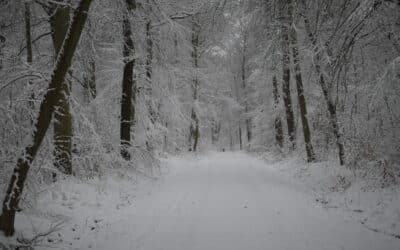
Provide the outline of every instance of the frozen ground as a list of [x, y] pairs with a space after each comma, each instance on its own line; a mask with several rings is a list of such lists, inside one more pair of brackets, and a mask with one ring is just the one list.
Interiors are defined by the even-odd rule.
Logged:
[[27, 216], [19, 215], [17, 229], [27, 232], [32, 230], [32, 225], [43, 230], [48, 226], [46, 221], [65, 220], [62, 229], [46, 237], [37, 249], [47, 249], [46, 246], [67, 249], [84, 249], [181, 250], [286, 250], [391, 250], [400, 249], [400, 239], [384, 232], [375, 232], [362, 223], [344, 208], [334, 208], [327, 206], [330, 202], [327, 197], [318, 198], [318, 193], [310, 192], [309, 177], [315, 170], [298, 175], [284, 169], [294, 162], [281, 165], [274, 163], [267, 163], [256, 158], [240, 152], [210, 153], [200, 156], [176, 157], [163, 161], [162, 168], [163, 176], [155, 180], [140, 184], [133, 184], [134, 180], [114, 176], [100, 181], [101, 184], [89, 183], [81, 183], [74, 180], [66, 181], [41, 194], [37, 205], [38, 209]]

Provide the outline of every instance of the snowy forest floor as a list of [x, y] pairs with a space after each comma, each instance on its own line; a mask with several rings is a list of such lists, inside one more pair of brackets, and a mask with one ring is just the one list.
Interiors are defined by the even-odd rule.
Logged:
[[367, 250], [389, 250], [400, 249], [400, 194], [398, 186], [383, 188], [368, 188], [362, 181], [355, 178], [349, 170], [325, 163], [305, 164], [298, 159], [274, 160], [270, 156], [264, 159], [241, 152], [210, 153], [172, 157], [162, 160], [160, 177], [153, 179], [141, 177], [133, 178], [116, 174], [96, 180], [80, 181], [72, 178], [59, 182], [40, 193], [34, 207], [18, 214], [16, 229], [25, 237], [43, 231], [57, 221], [64, 221], [60, 229], [44, 238], [35, 249], [100, 249], [167, 250], [245, 250], [283, 249], [326, 250], [342, 249]]

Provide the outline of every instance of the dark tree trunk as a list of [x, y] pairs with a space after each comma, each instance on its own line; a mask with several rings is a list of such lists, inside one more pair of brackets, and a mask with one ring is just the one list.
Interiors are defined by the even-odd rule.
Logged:
[[220, 122], [215, 120], [216, 119], [212, 119], [211, 124], [211, 139], [212, 145], [214, 145], [218, 142], [219, 138], [219, 136], [221, 128], [221, 124]]
[[[147, 104], [151, 123], [154, 124], [157, 118], [156, 112], [151, 100], [153, 99], [152, 94], [153, 93], [152, 88], [153, 88], [152, 83], [152, 76], [153, 70], [152, 66], [153, 56], [153, 41], [151, 31], [151, 21], [149, 16], [148, 19], [146, 23], [146, 76], [148, 83], [148, 93], [150, 100]], [[150, 15], [151, 11], [151, 9], [148, 10], [148, 15]], [[146, 3], [149, 5], [150, 7], [150, 3]]]
[[[199, 80], [197, 75], [197, 71], [199, 67], [198, 60], [199, 62], [199, 50], [198, 52], [199, 46], [199, 26], [197, 18], [193, 17], [192, 22], [192, 54], [193, 66], [195, 73], [193, 83], [193, 98], [194, 106], [198, 98]], [[199, 126], [199, 120], [194, 107], [193, 107], [191, 112], [191, 116], [190, 135], [193, 140], [193, 145], [189, 145], [191, 150], [196, 151], [200, 135]]]
[[[70, 88], [71, 84], [69, 79], [65, 79], [62, 85], [62, 93], [56, 105], [56, 111], [54, 115], [54, 166], [60, 171], [65, 174], [72, 174], [71, 152], [72, 144], [72, 117], [70, 109]], [[55, 55], [58, 55], [68, 30], [68, 26], [70, 21], [70, 7], [61, 5], [57, 6], [54, 6], [55, 12], [50, 15], [50, 24], [52, 32], [52, 37], [55, 53]]]
[[240, 124], [239, 127], [238, 131], [239, 143], [239, 149], [242, 150], [243, 149], [242, 134], [242, 130]]
[[95, 60], [94, 58], [90, 58], [87, 66], [87, 73], [84, 80], [86, 94], [89, 96], [88, 100], [93, 99], [95, 99], [97, 95], [96, 82], [96, 65]]
[[315, 156], [311, 140], [311, 134], [308, 121], [307, 114], [307, 107], [304, 92], [300, 62], [300, 59], [297, 42], [297, 33], [293, 26], [293, 5], [292, 0], [289, 0], [287, 8], [288, 10], [288, 14], [290, 18], [290, 42], [292, 50], [292, 54], [294, 65], [296, 83], [298, 100], [300, 110], [300, 114], [302, 125], [305, 144], [307, 157], [307, 161], [311, 162], [315, 160]]
[[55, 111], [55, 107], [61, 95], [64, 79], [71, 65], [72, 59], [85, 23], [91, 0], [82, 0], [77, 8], [70, 26], [68, 34], [63, 45], [61, 52], [58, 56], [48, 88], [40, 107], [39, 114], [37, 118], [33, 138], [33, 142], [25, 148], [24, 154], [19, 158], [9, 183], [5, 198], [3, 202], [2, 213], [0, 216], [0, 231], [4, 232], [5, 236], [12, 236], [14, 233], [14, 224], [15, 216], [24, 186], [28, 171], [37, 153], [50, 124], [52, 115]]
[[[30, 7], [31, 3], [29, 2], [25, 2], [25, 35], [26, 39], [27, 59], [27, 64], [30, 66], [32, 64], [33, 60], [32, 46], [31, 33], [31, 12]], [[32, 110], [34, 109], [34, 102], [35, 96], [33, 90], [32, 91], [29, 103], [29, 105]], [[32, 85], [32, 81], [29, 81], [29, 85]], [[31, 122], [33, 123], [33, 119]]]
[[331, 124], [336, 141], [337, 146], [340, 165], [344, 165], [345, 159], [344, 147], [342, 143], [341, 136], [337, 119], [336, 108], [333, 102], [329, 93], [329, 85], [325, 81], [324, 75], [321, 70], [321, 53], [317, 46], [317, 42], [316, 38], [311, 29], [308, 19], [305, 17], [304, 19], [306, 31], [309, 38], [314, 48], [315, 58], [314, 63], [316, 72], [319, 76], [319, 83], [321, 87], [325, 101], [326, 102], [329, 115], [330, 124]]
[[[246, 53], [247, 39], [247, 35], [245, 34], [243, 41], [242, 55], [241, 70], [241, 74], [242, 86], [244, 94], [244, 101], [245, 113], [247, 117], [248, 115], [249, 109], [247, 92], [246, 83]], [[252, 138], [251, 125], [251, 119], [249, 118], [245, 118], [247, 142], [250, 144], [251, 138]]]
[[295, 124], [292, 103], [291, 99], [290, 82], [290, 61], [289, 38], [289, 34], [288, 29], [290, 24], [288, 15], [287, 10], [287, 3], [281, 3], [281, 39], [282, 61], [283, 78], [282, 91], [283, 99], [286, 113], [286, 117], [288, 133], [288, 137], [290, 142], [290, 148], [293, 150], [295, 147]]
[[30, 2], [25, 2], [25, 32], [26, 40], [27, 58], [27, 63], [30, 64], [32, 63], [32, 51], [31, 32], [31, 19]]
[[129, 17], [130, 12], [136, 9], [136, 4], [135, 0], [126, 0], [127, 10], [124, 14], [123, 21], [123, 31], [124, 43], [123, 50], [124, 64], [122, 87], [121, 112], [120, 131], [121, 149], [121, 153], [122, 157], [126, 160], [130, 160], [130, 155], [129, 150], [131, 143], [131, 128], [133, 123], [135, 119], [135, 110], [136, 88], [136, 82], [134, 78], [134, 74], [133, 70], [135, 65], [134, 53], [134, 44], [132, 36], [132, 32]]
[[[284, 141], [282, 123], [281, 118], [279, 113], [276, 113], [275, 116], [275, 120], [274, 124], [275, 130], [275, 139], [277, 144], [281, 149], [283, 146], [283, 139]], [[273, 84], [273, 92], [274, 98], [275, 112], [278, 108], [279, 104], [279, 100], [280, 96], [279, 95], [277, 79], [275, 75], [274, 75], [272, 80]]]

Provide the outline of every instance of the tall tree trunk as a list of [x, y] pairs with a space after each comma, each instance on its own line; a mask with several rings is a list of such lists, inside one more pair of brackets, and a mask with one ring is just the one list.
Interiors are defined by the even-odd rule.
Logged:
[[32, 143], [26, 147], [22, 156], [18, 159], [8, 186], [7, 192], [3, 202], [2, 213], [0, 216], [0, 231], [4, 232], [5, 236], [12, 236], [14, 233], [14, 224], [15, 216], [24, 186], [28, 171], [37, 153], [50, 124], [52, 116], [59, 98], [61, 97], [62, 87], [65, 77], [71, 65], [72, 59], [85, 23], [91, 0], [81, 0], [76, 10], [70, 26], [69, 31], [62, 48], [58, 56], [48, 88], [40, 107], [39, 114], [37, 118]]
[[292, 0], [289, 0], [287, 8], [288, 10], [288, 14], [290, 18], [290, 43], [292, 50], [292, 54], [294, 65], [296, 83], [298, 100], [300, 110], [300, 114], [302, 125], [305, 144], [307, 157], [307, 161], [311, 162], [315, 160], [315, 156], [311, 140], [311, 134], [308, 121], [307, 114], [307, 107], [305, 98], [304, 93], [304, 89], [302, 80], [302, 76], [300, 63], [300, 59], [297, 42], [297, 33], [293, 26], [293, 5]]
[[[27, 1], [25, 3], [25, 32], [26, 42], [27, 56], [26, 60], [28, 65], [31, 66], [33, 59], [32, 47], [31, 32], [31, 12], [30, 7], [31, 3]], [[30, 108], [33, 110], [34, 106], [34, 100], [35, 96], [33, 90], [32, 91], [29, 103]], [[32, 81], [29, 81], [29, 85], [32, 85]]]
[[[194, 17], [192, 19], [192, 60], [194, 71], [195, 71], [193, 83], [193, 101], [195, 106], [198, 99], [199, 80], [197, 73], [199, 66], [198, 62], [199, 60], [199, 50], [198, 52], [199, 46], [199, 29], [198, 18]], [[199, 126], [199, 120], [194, 107], [193, 107], [191, 112], [191, 116], [190, 135], [193, 140], [193, 144], [190, 149], [196, 151], [200, 135]]]
[[282, 91], [283, 99], [286, 113], [286, 117], [288, 133], [288, 137], [290, 142], [290, 148], [293, 150], [295, 147], [295, 137], [296, 139], [295, 130], [295, 125], [294, 116], [291, 98], [290, 83], [290, 61], [289, 38], [289, 33], [288, 29], [290, 24], [287, 7], [288, 7], [287, 0], [285, 0], [285, 3], [280, 3], [281, 11], [280, 10], [281, 20], [281, 39], [282, 61], [283, 78]]
[[[153, 65], [152, 67], [153, 55], [153, 40], [151, 32], [151, 21], [150, 16], [152, 11], [150, 7], [151, 5], [149, 1], [147, 1], [147, 5], [149, 6], [147, 11], [148, 19], [146, 22], [146, 77], [149, 85], [148, 88], [148, 94], [151, 100], [153, 99], [152, 94], [153, 94], [152, 87], [153, 89], [152, 83]], [[154, 124], [157, 116], [155, 110], [151, 101], [149, 101], [147, 105], [149, 110], [149, 114], [151, 123]]]
[[[247, 34], [244, 34], [243, 43], [242, 53], [241, 70], [241, 75], [242, 87], [244, 95], [244, 101], [245, 113], [247, 117], [248, 115], [249, 109], [248, 104], [248, 100], [246, 84], [246, 54], [247, 38]], [[245, 120], [247, 136], [247, 141], [249, 145], [252, 137], [251, 126], [251, 122], [250, 118], [246, 118]]]
[[[62, 85], [62, 93], [56, 107], [56, 111], [54, 115], [54, 166], [64, 174], [72, 174], [71, 152], [72, 144], [72, 117], [70, 109], [70, 90], [71, 84], [69, 79], [65, 79]], [[52, 32], [52, 38], [55, 52], [55, 56], [59, 53], [67, 33], [70, 20], [70, 7], [59, 5], [54, 7], [56, 11], [50, 15], [50, 24]]]
[[280, 116], [280, 115], [277, 111], [279, 104], [279, 100], [280, 96], [279, 95], [277, 79], [275, 75], [274, 75], [272, 80], [273, 84], [273, 90], [275, 110], [275, 120], [274, 124], [275, 130], [275, 139], [277, 144], [281, 149], [283, 146], [283, 139], [284, 141], [283, 133], [282, 122]]
[[135, 119], [135, 110], [136, 88], [136, 82], [133, 70], [135, 63], [135, 50], [132, 35], [131, 25], [129, 20], [130, 12], [136, 9], [136, 0], [126, 0], [127, 10], [123, 17], [123, 31], [124, 43], [123, 50], [124, 64], [125, 62], [124, 68], [122, 86], [121, 113], [120, 130], [121, 152], [122, 157], [126, 160], [130, 160], [130, 155], [129, 150], [131, 143], [131, 128], [133, 123]]
[[344, 165], [345, 159], [344, 147], [342, 143], [341, 136], [337, 119], [336, 108], [331, 98], [329, 91], [329, 86], [326, 82], [323, 74], [321, 70], [321, 53], [317, 45], [317, 41], [315, 36], [311, 30], [308, 18], [306, 16], [304, 19], [306, 31], [309, 38], [314, 48], [315, 58], [314, 63], [316, 72], [319, 76], [319, 81], [328, 110], [330, 123], [332, 127], [334, 136], [336, 140], [340, 165]]

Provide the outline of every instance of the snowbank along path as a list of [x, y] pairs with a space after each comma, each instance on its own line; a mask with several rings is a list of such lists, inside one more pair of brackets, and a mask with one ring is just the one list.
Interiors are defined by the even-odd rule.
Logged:
[[391, 250], [400, 249], [400, 241], [368, 230], [338, 211], [322, 209], [299, 185], [283, 177], [260, 160], [240, 152], [232, 153], [212, 153], [202, 156], [189, 156], [169, 159], [163, 163], [163, 169], [168, 172], [152, 187], [152, 192], [137, 197], [135, 206], [125, 212], [124, 219], [111, 224], [97, 235], [94, 249], [188, 250], [279, 250], [283, 249], [294, 250], [332, 250], [336, 249], [363, 250]]

